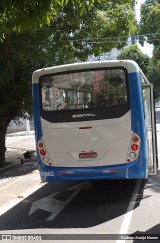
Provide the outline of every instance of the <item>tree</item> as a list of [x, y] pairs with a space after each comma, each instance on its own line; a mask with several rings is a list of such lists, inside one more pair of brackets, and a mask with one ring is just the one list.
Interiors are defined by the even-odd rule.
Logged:
[[127, 48], [126, 48], [121, 52], [117, 58], [120, 59], [127, 59], [135, 61], [140, 67], [146, 76], [148, 69], [149, 61], [149, 57], [147, 55], [143, 54], [143, 53], [136, 44], [134, 44], [132, 45]]
[[138, 34], [140, 35], [139, 39], [143, 45], [144, 41], [146, 41], [149, 43], [154, 45], [154, 47], [156, 47], [160, 45], [159, 39], [160, 35], [160, 24], [159, 26], [160, 20], [160, 5], [159, 0], [146, 0], [144, 4], [142, 5], [141, 10], [141, 19], [138, 28]]
[[154, 93], [155, 99], [156, 101], [160, 100], [160, 73], [159, 64], [158, 66], [156, 58], [153, 57], [151, 58], [150, 59], [148, 67], [147, 75], [146, 75], [149, 80], [153, 85], [154, 89]]
[[[110, 39], [116, 36], [123, 36], [127, 42], [127, 36], [131, 34], [135, 31], [133, 15], [130, 2], [124, 0], [110, 1], [105, 1], [100, 4], [96, 0], [93, 6], [91, 1], [87, 1], [89, 5], [85, 8], [84, 1], [56, 1], [61, 3], [60, 7], [54, 6], [57, 11], [50, 21], [50, 25], [45, 25], [47, 11], [51, 12], [50, 8], [45, 6], [43, 11], [42, 5], [37, 6], [42, 8], [40, 15], [38, 15], [35, 2], [32, 7], [33, 1], [22, 1], [22, 5], [18, 5], [16, 0], [13, 7], [13, 1], [10, 9], [9, 1], [2, 1], [0, 14], [1, 18], [0, 27], [0, 33], [3, 33], [3, 41], [0, 42], [0, 68], [1, 72], [0, 81], [0, 86], [1, 90], [0, 97], [0, 155], [1, 159], [0, 167], [3, 167], [5, 162], [5, 135], [8, 124], [16, 117], [23, 117], [26, 112], [31, 114], [31, 78], [32, 72], [36, 69], [48, 66], [72, 62], [79, 60], [85, 60], [91, 54], [99, 55], [100, 52], [108, 51], [113, 47], [122, 47], [125, 43], [121, 43], [115, 39]], [[17, 20], [17, 13], [21, 10], [20, 17], [21, 21]], [[23, 17], [26, 10], [29, 14]], [[34, 23], [32, 27], [30, 21]], [[41, 28], [37, 27], [42, 24]], [[50, 0], [50, 4], [54, 2]], [[12, 8], [13, 13], [10, 12]], [[11, 21], [9, 26], [9, 19]], [[44, 19], [41, 17], [44, 15]], [[81, 5], [82, 2], [83, 9]], [[28, 9], [28, 4], [30, 4]], [[35, 23], [34, 21], [35, 14]]]
[[147, 75], [149, 79], [154, 85], [155, 92], [155, 96], [156, 100], [160, 99], [160, 24], [159, 26], [160, 20], [160, 2], [157, 0], [146, 0], [144, 4], [142, 5], [141, 10], [141, 20], [138, 27], [138, 34], [140, 35], [139, 39], [143, 45], [144, 41], [146, 41], [151, 44], [153, 45], [154, 49], [153, 53], [153, 57], [150, 60], [149, 66], [148, 67], [148, 71]]
[[[16, 0], [12, 1], [6, 0], [1, 0], [0, 15], [1, 23], [0, 21], [1, 29], [0, 27], [1, 38], [5, 38], [6, 34], [13, 32], [13, 31], [20, 32], [32, 29], [34, 29], [41, 26], [45, 24], [49, 25], [51, 21], [55, 21], [54, 20], [63, 7], [68, 4], [68, 0], [46, 0], [48, 1], [42, 0], [37, 1], [21, 0], [22, 1]], [[85, 1], [85, 0], [78, 1], [74, 0], [71, 1], [74, 3], [74, 7], [78, 9], [80, 14], [86, 6]], [[89, 0], [88, 2], [87, 0], [87, 7], [90, 8], [93, 6], [94, 1], [93, 0]], [[94, 2], [98, 2], [102, 1], [98, 0]]]
[[122, 5], [123, 4], [130, 8], [130, 7], [134, 0], [118, 0], [114, 1], [106, 0], [79, 0], [81, 1], [74, 0], [70, 1], [66, 0], [40, 0], [36, 1], [22, 0], [21, 1], [17, 0], [12, 1], [6, 0], [1, 0], [0, 15], [0, 34], [1, 38], [5, 38], [6, 34], [7, 34], [13, 31], [19, 32], [21, 31], [33, 29], [45, 25], [43, 24], [48, 24], [55, 21], [57, 17], [63, 10], [63, 8], [72, 3], [79, 16], [83, 14], [84, 11], [90, 11], [93, 7], [98, 5], [103, 7], [104, 3], [108, 4], [109, 8], [113, 6], [113, 2], [116, 4]]
[[154, 86], [155, 100], [159, 100], [160, 98], [160, 81], [159, 83], [160, 78], [160, 74], [159, 67], [157, 63], [157, 59], [153, 57], [154, 58], [149, 58], [147, 55], [143, 54], [137, 46], [135, 44], [131, 46], [127, 48], [126, 48], [122, 51], [118, 57], [118, 59], [128, 59], [136, 61], [148, 79], [153, 85]]

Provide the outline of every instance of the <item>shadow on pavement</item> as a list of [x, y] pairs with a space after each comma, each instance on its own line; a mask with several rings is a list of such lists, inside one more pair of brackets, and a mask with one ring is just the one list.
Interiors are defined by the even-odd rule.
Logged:
[[160, 170], [158, 170], [158, 174], [156, 175], [150, 176], [147, 182], [146, 183], [145, 187], [146, 189], [149, 188], [155, 192], [158, 193], [160, 193]]
[[[106, 181], [88, 181], [92, 186], [89, 188], [85, 188], [79, 191], [74, 198], [73, 195], [76, 191], [77, 185], [84, 182], [64, 182], [50, 183], [45, 185], [40, 189], [19, 203], [0, 217], [0, 230], [32, 229], [43, 228], [61, 229], [66, 228], [86, 228], [95, 226], [109, 221], [125, 214], [132, 197], [137, 180], [133, 180], [125, 181], [126, 180]], [[135, 203], [135, 207], [138, 207], [143, 197], [144, 183], [142, 183], [138, 193], [139, 197]], [[72, 199], [69, 203], [70, 197]]]
[[0, 172], [0, 180], [3, 179], [11, 177], [15, 177], [25, 175], [33, 171], [34, 170], [38, 169], [38, 163], [36, 159], [37, 158], [31, 158], [30, 160], [26, 160], [22, 165], [20, 161], [16, 163], [16, 164], [11, 167], [7, 169], [5, 169], [1, 171]]

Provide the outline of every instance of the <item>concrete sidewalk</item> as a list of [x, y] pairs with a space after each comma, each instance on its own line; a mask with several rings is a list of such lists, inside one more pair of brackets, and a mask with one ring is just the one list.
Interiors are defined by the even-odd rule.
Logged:
[[[23, 142], [22, 141], [22, 146], [14, 146], [14, 148], [10, 148], [12, 147], [6, 145], [7, 151], [6, 149], [5, 158], [5, 166], [4, 168], [0, 168], [0, 172], [2, 173], [7, 171], [15, 167], [16, 166], [21, 166], [22, 162], [26, 162], [30, 160], [25, 159], [23, 154], [28, 151], [31, 151], [33, 155], [33, 156], [35, 160], [36, 155], [35, 148], [32, 150], [27, 148], [27, 146], [23, 146]], [[34, 131], [30, 131], [29, 133], [25, 131], [21, 131], [23, 132], [18, 132], [14, 133], [6, 134], [6, 138], [13, 137], [17, 137], [21, 136], [25, 138], [27, 138], [27, 136], [33, 135], [33, 140], [34, 138]]]
[[6, 134], [7, 137], [22, 136], [34, 135], [35, 134], [34, 130], [33, 130], [29, 132], [23, 131], [12, 133]]

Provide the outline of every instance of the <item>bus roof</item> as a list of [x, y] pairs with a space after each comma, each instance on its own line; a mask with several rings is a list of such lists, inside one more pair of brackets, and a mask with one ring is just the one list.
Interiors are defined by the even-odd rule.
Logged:
[[89, 62], [77, 63], [67, 64], [56, 66], [45, 68], [37, 70], [33, 73], [32, 80], [33, 83], [38, 83], [39, 81], [39, 77], [45, 75], [53, 73], [56, 73], [68, 71], [81, 70], [94, 68], [113, 67], [125, 67], [129, 73], [139, 72], [140, 70], [139, 66], [138, 65], [135, 61], [129, 60], [108, 60], [106, 61], [97, 61]]

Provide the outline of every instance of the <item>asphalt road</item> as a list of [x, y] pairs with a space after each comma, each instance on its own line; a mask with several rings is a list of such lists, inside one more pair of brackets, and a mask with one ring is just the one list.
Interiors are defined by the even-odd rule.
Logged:
[[[85, 181], [71, 182], [45, 183], [40, 183], [40, 180], [36, 162], [32, 161], [24, 164], [1, 176], [0, 185], [1, 196], [0, 201], [1, 206], [0, 227], [1, 234], [13, 234], [17, 236], [17, 234], [41, 235], [45, 237], [49, 237], [54, 242], [58, 242], [59, 236], [63, 239], [68, 239], [67, 243], [74, 237], [74, 242], [84, 236], [83, 241], [90, 242], [88, 239], [90, 238], [96, 242], [101, 242], [104, 234], [111, 235], [112, 241], [106, 238], [107, 242], [120, 242], [117, 240], [118, 234], [133, 234], [138, 232], [143, 233], [154, 234], [160, 232], [160, 215], [159, 211], [160, 187], [160, 180], [159, 175], [150, 177], [147, 183], [141, 180], [121, 181]], [[17, 242], [17, 240], [12, 240], [12, 242]]]
[[[60, 234], [65, 238], [64, 234], [96, 234], [119, 234], [123, 222], [130, 203], [131, 202], [137, 181], [132, 180], [127, 182], [123, 181], [85, 181], [61, 183], [40, 184], [35, 162], [27, 163], [18, 169], [16, 168], [8, 173], [2, 180], [8, 179], [8, 181], [1, 182], [1, 202], [2, 208], [1, 206], [0, 227], [1, 233], [24, 234], [47, 234]], [[138, 200], [139, 201], [134, 204], [136, 209], [139, 205], [142, 198], [144, 186], [139, 180], [140, 186], [137, 192], [140, 196]], [[4, 200], [12, 201], [11, 208], [5, 211], [3, 209], [8, 207]], [[15, 205], [13, 204], [15, 199], [19, 200]], [[38, 190], [34, 190], [34, 188], [38, 188]], [[29, 195], [27, 197], [27, 190]], [[33, 192], [30, 192], [31, 188]]]

